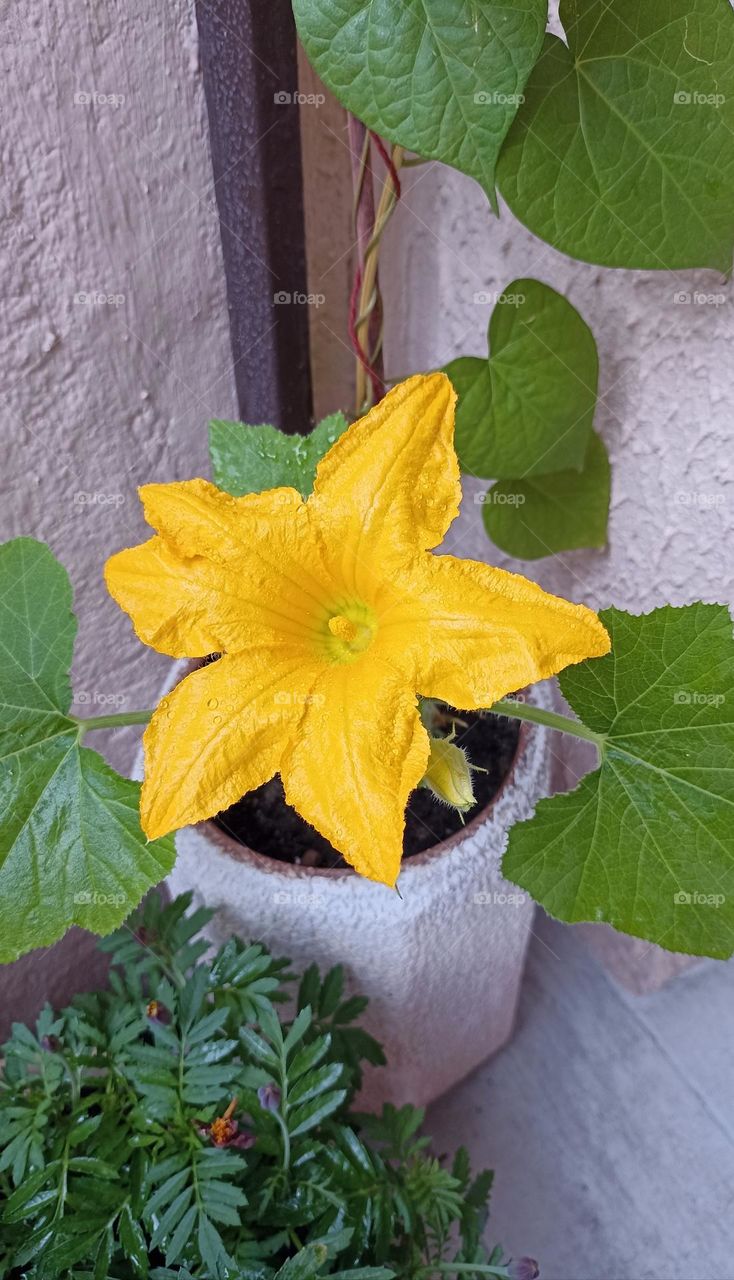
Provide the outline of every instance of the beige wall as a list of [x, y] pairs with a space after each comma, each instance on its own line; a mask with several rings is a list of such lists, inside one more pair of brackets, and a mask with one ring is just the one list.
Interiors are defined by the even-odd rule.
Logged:
[[[392, 377], [443, 364], [460, 354], [486, 354], [486, 332], [491, 306], [481, 299], [500, 292], [515, 278], [530, 275], [556, 288], [577, 307], [595, 334], [600, 358], [599, 401], [594, 424], [606, 442], [612, 465], [612, 496], [608, 546], [602, 551], [577, 551], [525, 564], [509, 560], [484, 537], [480, 507], [471, 500], [486, 489], [485, 483], [467, 480], [460, 524], [451, 532], [460, 552], [477, 554], [530, 575], [545, 587], [597, 607], [613, 605], [640, 613], [664, 603], [685, 604], [697, 599], [731, 604], [734, 600], [734, 564], [730, 550], [734, 524], [734, 364], [731, 355], [734, 332], [734, 291], [716, 271], [633, 271], [609, 269], [571, 260], [533, 236], [503, 206], [499, 220], [492, 215], [485, 194], [471, 178], [433, 163], [404, 175], [403, 192], [385, 252], [387, 374]], [[558, 0], [550, 0], [550, 29], [559, 35]]]
[[[71, 572], [80, 622], [74, 686], [99, 713], [119, 696], [127, 707], [149, 705], [167, 662], [140, 648], [126, 619], [106, 596], [100, 571], [109, 552], [146, 536], [136, 497], [137, 483], [207, 474], [205, 423], [210, 416], [235, 416], [225, 294], [193, 10], [190, 0], [161, 5], [148, 0], [110, 0], [93, 6], [62, 0], [44, 5], [0, 0], [0, 65], [3, 71], [2, 194], [0, 201], [0, 328], [2, 495], [0, 538], [29, 534], [47, 540]], [[38, 956], [0, 971], [0, 1034], [10, 1014], [30, 1016], [46, 995], [61, 999], [78, 961], [85, 981], [94, 979], [84, 935], [77, 934], [42, 961]], [[120, 733], [110, 751], [122, 769], [130, 765], [135, 741], [131, 733]]]

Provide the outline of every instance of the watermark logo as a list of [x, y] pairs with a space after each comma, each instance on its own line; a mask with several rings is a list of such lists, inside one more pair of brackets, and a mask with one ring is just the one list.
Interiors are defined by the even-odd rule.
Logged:
[[125, 497], [123, 494], [98, 492], [76, 491], [72, 499], [74, 506], [78, 508], [97, 507], [114, 507], [119, 508], [125, 501]]
[[114, 692], [92, 691], [81, 690], [74, 693], [73, 704], [84, 706], [99, 706], [121, 708], [127, 701], [127, 695]]
[[[496, 694], [491, 691], [481, 691], [476, 695], [480, 705], [484, 705], [485, 711], [480, 714], [488, 713], [496, 699]], [[510, 703], [524, 704], [529, 700], [524, 693], [516, 692], [505, 697], [503, 701]], [[493, 715], [501, 716], [503, 714], [499, 711], [492, 711]], [[506, 716], [502, 716], [503, 719], [508, 720], [515, 717]]]
[[73, 305], [80, 305], [97, 307], [102, 306], [107, 306], [118, 307], [124, 305], [125, 301], [125, 293], [107, 293], [97, 290], [90, 291], [81, 291], [73, 295]]
[[306, 909], [323, 908], [323, 902], [320, 895], [312, 892], [304, 891], [286, 891], [282, 890], [276, 892], [273, 896], [273, 900], [276, 905], [291, 905]]
[[679, 90], [674, 93], [673, 98], [674, 104], [680, 105], [706, 106], [719, 108], [725, 104], [726, 100], [726, 96], [719, 93], [713, 93], [705, 94], [698, 91], [693, 91]]
[[478, 91], [473, 98], [475, 105], [486, 106], [491, 105], [519, 107], [525, 102], [525, 97], [522, 93], [510, 94], [498, 91]]
[[474, 495], [474, 503], [477, 505], [503, 505], [519, 507], [525, 504], [526, 498], [526, 494], [507, 492], [494, 489], [490, 489], [484, 493]]
[[324, 695], [311, 693], [295, 692], [284, 690], [280, 690], [274, 694], [274, 700], [277, 705], [284, 706], [323, 706], [325, 699]]
[[725, 895], [721, 894], [707, 894], [696, 891], [691, 892], [680, 890], [673, 895], [673, 900], [676, 905], [683, 906], [705, 906], [717, 908], [723, 905], [726, 900]]
[[508, 293], [497, 291], [478, 291], [473, 294], [473, 303], [477, 305], [503, 305], [512, 306], [517, 308], [523, 305], [526, 300], [526, 296], [521, 293]]
[[277, 305], [306, 305], [313, 306], [318, 308], [324, 304], [326, 300], [324, 294], [320, 293], [306, 293], [283, 291], [279, 291], [273, 295], [273, 302]]
[[74, 893], [74, 904], [81, 905], [111, 906], [120, 907], [124, 906], [127, 901], [126, 895], [122, 893], [102, 893], [98, 891], [92, 891], [87, 890]]
[[102, 107], [110, 107], [116, 110], [123, 106], [126, 100], [125, 95], [113, 93], [103, 93], [96, 91], [79, 91], [74, 94], [73, 101], [74, 105], [85, 107], [89, 106]]
[[717, 707], [723, 705], [726, 699], [723, 693], [704, 692], [697, 690], [692, 690], [680, 689], [675, 691], [673, 698], [674, 705], [709, 706]]
[[273, 100], [275, 105], [286, 105], [309, 106], [321, 107], [325, 103], [326, 99], [325, 95], [321, 93], [309, 93], [297, 92], [279, 91], [274, 93]]
[[702, 509], [709, 509], [723, 506], [725, 501], [725, 495], [721, 493], [715, 493], [700, 491], [678, 491], [674, 499], [678, 505]]
[[692, 291], [679, 291], [674, 294], [674, 305], [712, 306], [717, 307], [723, 306], [727, 301], [727, 295], [722, 292], [712, 293], [705, 293], [698, 290]]
[[489, 905], [517, 907], [523, 906], [527, 900], [527, 895], [522, 893], [510, 892], [494, 891], [482, 891], [478, 892], [473, 895], [473, 902], [477, 905]]

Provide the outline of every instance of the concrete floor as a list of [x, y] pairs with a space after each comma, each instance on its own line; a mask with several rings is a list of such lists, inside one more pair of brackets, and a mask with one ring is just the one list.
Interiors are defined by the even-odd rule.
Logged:
[[614, 985], [574, 931], [539, 915], [531, 945], [514, 1041], [502, 1052], [429, 1110], [426, 1126], [441, 1151], [466, 1143], [476, 1167], [494, 1167], [496, 1174], [488, 1238], [514, 1256], [531, 1255], [540, 1262], [542, 1280], [734, 1280], [734, 1104], [732, 1100], [732, 1065], [734, 1061], [734, 963], [705, 962], [652, 996], [633, 997]]

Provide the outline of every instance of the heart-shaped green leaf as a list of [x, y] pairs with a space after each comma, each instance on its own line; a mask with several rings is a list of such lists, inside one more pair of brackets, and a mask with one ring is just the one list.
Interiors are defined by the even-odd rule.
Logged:
[[209, 426], [209, 445], [214, 481], [221, 488], [234, 496], [260, 492], [281, 486], [293, 487], [305, 497], [312, 493], [317, 463], [348, 426], [347, 419], [338, 411], [322, 420], [308, 436], [286, 435], [271, 425], [251, 425], [214, 419]]
[[606, 449], [598, 434], [591, 432], [584, 469], [580, 472], [569, 470], [525, 480], [503, 480], [492, 486], [484, 498], [483, 517], [487, 533], [495, 544], [512, 556], [528, 560], [575, 549], [603, 546], [606, 540], [610, 490], [610, 468]]
[[501, 0], [367, 0], [294, 0], [293, 7], [300, 38], [319, 76], [346, 107], [372, 129], [421, 156], [443, 161], [478, 179], [495, 205], [495, 167], [500, 148], [520, 103], [526, 80], [540, 51], [547, 18], [547, 0], [526, 0], [520, 5]]
[[68, 714], [71, 701], [69, 674], [76, 628], [69, 577], [46, 546], [31, 539], [19, 538], [0, 546], [0, 868], [0, 961], [6, 962], [31, 949], [54, 942], [74, 923], [101, 934], [116, 929], [145, 892], [169, 871], [175, 858], [172, 838], [148, 843], [141, 831], [138, 813], [139, 785], [117, 775], [95, 751], [80, 747], [79, 724]]
[[600, 739], [601, 763], [574, 791], [539, 802], [534, 818], [512, 828], [502, 870], [530, 893], [553, 915], [567, 921], [602, 921], [671, 950], [724, 958], [734, 952], [734, 646], [731, 617], [725, 606], [698, 604], [680, 609], [666, 606], [640, 618], [612, 608], [600, 614], [612, 637], [612, 653], [567, 669], [560, 677], [561, 688], [574, 712]]
[[559, 293], [535, 279], [518, 279], [509, 284], [498, 298], [489, 322], [489, 358], [459, 357], [444, 368], [457, 391], [456, 446], [462, 469], [469, 474], [490, 478], [536, 477], [572, 468], [582, 470], [592, 427], [598, 385], [598, 357], [593, 335], [575, 308]]
[[709, 265], [727, 272], [731, 268], [734, 227], [734, 11], [726, 0], [623, 0], [561, 0], [560, 14], [569, 44], [549, 35], [525, 90], [526, 97], [505, 143], [498, 168], [498, 186], [513, 211], [535, 234], [574, 257], [608, 266], [669, 269]]

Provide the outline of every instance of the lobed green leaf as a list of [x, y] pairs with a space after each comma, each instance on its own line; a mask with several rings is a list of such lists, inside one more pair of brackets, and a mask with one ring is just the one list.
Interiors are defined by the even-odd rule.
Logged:
[[488, 535], [497, 546], [516, 558], [530, 560], [573, 549], [602, 547], [606, 544], [611, 487], [611, 472], [606, 448], [601, 438], [593, 431], [589, 441], [583, 471], [567, 470], [534, 478], [499, 481], [488, 490], [483, 502], [483, 522]]
[[730, 271], [734, 238], [734, 61], [734, 13], [728, 0], [645, 0], [561, 0], [560, 13], [567, 43], [549, 34], [525, 89], [525, 100], [509, 133], [497, 168], [500, 191], [515, 214], [538, 236], [573, 257], [613, 267], [675, 269], [698, 266]]
[[734, 953], [734, 646], [730, 613], [725, 606], [698, 604], [680, 608], [667, 606], [638, 617], [613, 608], [600, 614], [612, 637], [612, 653], [567, 669], [560, 678], [561, 688], [572, 709], [600, 739], [601, 763], [574, 791], [540, 801], [534, 818], [513, 827], [502, 868], [507, 877], [529, 891], [551, 914], [568, 921], [602, 921], [673, 951], [724, 958]]
[[322, 420], [308, 436], [287, 435], [270, 425], [255, 426], [215, 419], [209, 426], [209, 445], [214, 481], [222, 489], [236, 497], [280, 487], [293, 487], [306, 499], [312, 491], [318, 462], [349, 425], [343, 414], [335, 413]]
[[73, 923], [102, 934], [118, 926], [150, 886], [158, 882], [172, 866], [175, 857], [172, 837], [148, 843], [141, 831], [138, 812], [139, 785], [117, 775], [96, 752], [80, 746], [78, 724], [70, 714], [71, 696], [69, 673], [76, 629], [69, 578], [47, 547], [31, 539], [19, 538], [0, 546], [0, 785], [4, 800], [0, 816], [0, 963], [14, 960], [25, 951], [56, 941]]
[[540, 51], [547, 17], [547, 0], [528, 0], [520, 6], [501, 0], [402, 0], [399, 5], [383, 0], [294, 0], [293, 6], [300, 38], [317, 73], [342, 103], [368, 127], [425, 158], [442, 160], [480, 181], [495, 208], [495, 168], [499, 151], [520, 103], [528, 75]]
[[462, 469], [467, 474], [493, 479], [537, 477], [564, 470], [583, 468], [596, 405], [598, 378], [598, 355], [593, 335], [579, 313], [562, 295], [540, 281], [524, 278], [512, 281], [497, 298], [488, 327], [489, 358], [459, 357], [444, 368], [458, 394], [456, 414], [456, 447]]

